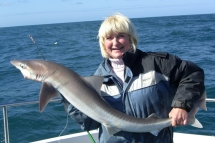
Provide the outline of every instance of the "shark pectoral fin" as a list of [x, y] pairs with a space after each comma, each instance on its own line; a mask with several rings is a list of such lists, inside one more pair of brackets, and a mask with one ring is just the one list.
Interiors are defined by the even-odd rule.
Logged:
[[49, 83], [47, 83], [43, 82], [41, 87], [39, 99], [39, 109], [41, 113], [45, 108], [48, 103], [51, 99], [59, 96], [60, 95], [58, 91]]
[[203, 128], [202, 124], [194, 117], [195, 118], [188, 118], [188, 123], [186, 123], [194, 127], [199, 128]]
[[121, 131], [121, 130], [107, 124], [103, 124], [110, 136], [111, 135], [112, 135], [120, 131]]
[[91, 76], [87, 77], [81, 77], [89, 84], [100, 94], [100, 90], [103, 83], [104, 77], [100, 76]]

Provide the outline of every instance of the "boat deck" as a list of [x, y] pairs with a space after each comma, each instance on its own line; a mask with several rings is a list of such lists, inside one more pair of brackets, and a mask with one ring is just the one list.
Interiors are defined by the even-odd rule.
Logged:
[[[79, 133], [68, 135], [53, 138], [37, 141], [31, 143], [92, 143], [92, 142], [88, 136], [87, 132], [82, 132], [80, 133]], [[200, 135], [192, 134], [178, 133], [174, 133], [174, 143], [205, 143], [203, 142], [211, 143], [215, 143], [215, 136], [210, 136]], [[92, 135], [96, 142], [98, 142], [97, 135], [98, 137], [98, 131], [96, 130], [92, 130], [94, 131], [90, 131], [91, 135]]]

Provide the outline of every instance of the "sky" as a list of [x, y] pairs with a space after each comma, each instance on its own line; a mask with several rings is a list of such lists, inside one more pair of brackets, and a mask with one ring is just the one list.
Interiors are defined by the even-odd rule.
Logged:
[[108, 16], [113, 14], [119, 12], [126, 16], [130, 18], [158, 17], [163, 16], [191, 15], [198, 14], [215, 14], [215, 0], [0, 0], [0, 27], [8, 27], [19, 26], [32, 25], [47, 24], [60, 23], [75, 22], [86, 21], [103, 20]]

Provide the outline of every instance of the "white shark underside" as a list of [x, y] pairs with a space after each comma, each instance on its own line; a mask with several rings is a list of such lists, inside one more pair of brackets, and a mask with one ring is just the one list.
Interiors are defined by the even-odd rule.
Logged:
[[[137, 118], [130, 116], [118, 111], [109, 105], [103, 100], [99, 94], [101, 86], [103, 82], [103, 77], [94, 76], [86, 78], [82, 78], [76, 73], [70, 69], [66, 67], [56, 63], [50, 61], [38, 60], [14, 60], [10, 62], [19, 69], [22, 73], [25, 78], [41, 82], [43, 82], [40, 94], [40, 111], [42, 111], [51, 98], [58, 96], [58, 91], [74, 106], [82, 112], [91, 118], [99, 122], [105, 126], [109, 134], [111, 135], [121, 130], [129, 132], [150, 132], [156, 134], [161, 130], [166, 127], [171, 126], [171, 118], [161, 119], [157, 118], [155, 114], [153, 114], [147, 118]], [[205, 94], [198, 100], [189, 114], [188, 124], [202, 129], [202, 126], [199, 122], [195, 117], [195, 115], [199, 108], [206, 110], [205, 98]]]

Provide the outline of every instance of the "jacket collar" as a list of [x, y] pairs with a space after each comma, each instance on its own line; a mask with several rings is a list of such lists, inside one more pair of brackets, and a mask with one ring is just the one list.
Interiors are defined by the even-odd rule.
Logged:
[[127, 52], [124, 54], [122, 59], [123, 59], [125, 66], [129, 67], [131, 70], [135, 64], [138, 57], [139, 57], [140, 51], [138, 48], [135, 53], [133, 52]]

